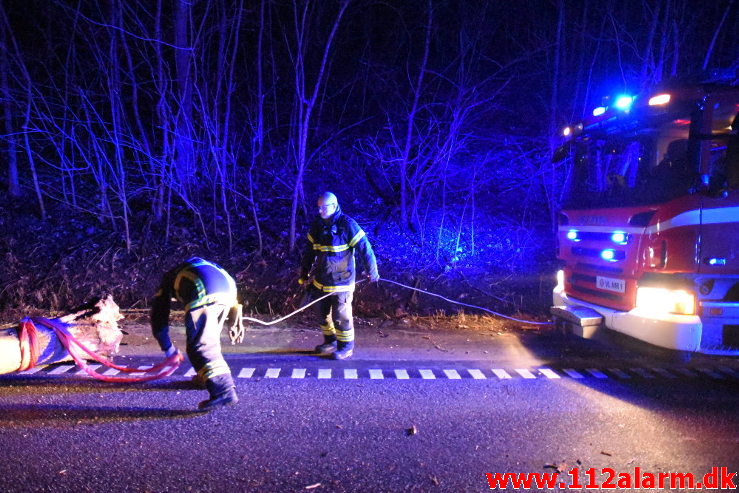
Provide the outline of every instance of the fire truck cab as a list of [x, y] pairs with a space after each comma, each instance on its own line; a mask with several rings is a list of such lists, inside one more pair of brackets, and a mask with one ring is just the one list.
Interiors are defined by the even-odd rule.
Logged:
[[603, 329], [613, 330], [653, 345], [674, 350], [739, 356], [739, 87], [704, 84], [673, 86], [636, 97], [623, 96], [593, 111], [591, 118], [563, 130], [564, 143], [554, 154], [564, 177], [564, 198], [558, 220], [557, 255], [562, 267], [558, 273], [551, 312], [557, 324], [586, 339]]

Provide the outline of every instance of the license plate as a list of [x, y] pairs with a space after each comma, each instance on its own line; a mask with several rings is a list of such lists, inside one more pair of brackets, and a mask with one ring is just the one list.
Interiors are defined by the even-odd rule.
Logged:
[[625, 293], [625, 280], [621, 279], [605, 277], [597, 276], [596, 279], [596, 284], [599, 289], [604, 290], [621, 293]]

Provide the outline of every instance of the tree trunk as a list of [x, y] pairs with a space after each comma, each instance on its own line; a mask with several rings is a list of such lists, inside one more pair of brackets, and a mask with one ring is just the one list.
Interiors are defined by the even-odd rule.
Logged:
[[[113, 300], [111, 295], [104, 298], [96, 298], [75, 309], [70, 313], [61, 317], [53, 319], [67, 324], [68, 331], [88, 349], [102, 356], [109, 358], [117, 354], [123, 334], [116, 323], [123, 317], [120, 313], [118, 306]], [[19, 328], [0, 328], [0, 375], [17, 371], [21, 368], [22, 358], [19, 336]], [[39, 347], [39, 355], [35, 366], [51, 364], [72, 359], [68, 351], [62, 345], [53, 330], [42, 325], [36, 323]]]

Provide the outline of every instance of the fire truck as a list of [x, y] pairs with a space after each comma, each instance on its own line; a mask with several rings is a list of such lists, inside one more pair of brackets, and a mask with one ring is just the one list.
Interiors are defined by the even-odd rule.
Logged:
[[563, 143], [555, 153], [554, 160], [564, 179], [563, 203], [558, 217], [557, 256], [561, 265], [553, 295], [551, 313], [557, 326], [587, 339], [602, 331], [613, 330], [657, 347], [692, 353], [739, 355], [739, 87], [714, 84], [695, 84], [667, 87], [638, 96], [622, 95], [595, 109], [586, 120], [563, 129]]

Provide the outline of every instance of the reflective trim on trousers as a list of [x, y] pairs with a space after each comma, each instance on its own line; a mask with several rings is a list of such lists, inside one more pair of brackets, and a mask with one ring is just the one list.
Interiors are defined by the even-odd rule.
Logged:
[[230, 369], [228, 365], [224, 359], [207, 362], [205, 366], [198, 371], [198, 375], [202, 378], [206, 380], [210, 380], [217, 376], [226, 374], [230, 374]]
[[333, 323], [330, 324], [320, 325], [320, 327], [324, 336], [334, 336], [336, 333], [335, 327], [334, 327]]
[[336, 333], [337, 340], [340, 342], [350, 342], [354, 341], [354, 330], [352, 327], [352, 329], [344, 331], [340, 330], [337, 330]]

